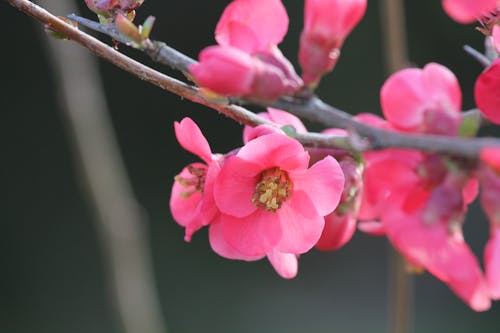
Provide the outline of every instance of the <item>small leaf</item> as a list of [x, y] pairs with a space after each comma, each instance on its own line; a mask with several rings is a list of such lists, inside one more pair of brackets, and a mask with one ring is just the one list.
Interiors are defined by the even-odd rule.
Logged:
[[149, 16], [144, 22], [140, 29], [141, 36], [145, 39], [149, 38], [150, 35], [156, 19], [154, 16]]
[[[57, 39], [68, 40], [70, 39], [65, 35], [54, 30], [50, 24], [45, 24], [44, 27], [45, 32], [50, 36]], [[58, 16], [58, 18], [62, 20], [66, 23], [73, 26], [73, 27], [77, 28], [78, 26], [77, 22], [71, 20], [65, 17]]]
[[474, 116], [472, 117], [465, 117], [462, 122], [459, 129], [459, 136], [462, 137], [475, 137], [480, 127], [480, 123], [481, 121], [480, 116]]
[[119, 32], [126, 37], [132, 42], [140, 45], [142, 43], [143, 39], [143, 38], [140, 33], [138, 28], [129, 20], [124, 16], [119, 14], [116, 18], [116, 25]]
[[296, 130], [293, 126], [289, 125], [284, 125], [286, 126], [282, 126], [281, 128], [286, 135], [292, 138], [296, 138], [297, 134]]

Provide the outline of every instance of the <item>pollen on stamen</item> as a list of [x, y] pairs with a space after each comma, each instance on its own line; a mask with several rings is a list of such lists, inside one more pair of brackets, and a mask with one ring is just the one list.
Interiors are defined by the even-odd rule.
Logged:
[[252, 203], [258, 207], [264, 208], [269, 211], [274, 212], [280, 208], [282, 204], [291, 194], [292, 188], [292, 184], [286, 172], [278, 168], [271, 168], [273, 169], [268, 169], [261, 173], [261, 177], [260, 182], [256, 185], [254, 194], [252, 198]]

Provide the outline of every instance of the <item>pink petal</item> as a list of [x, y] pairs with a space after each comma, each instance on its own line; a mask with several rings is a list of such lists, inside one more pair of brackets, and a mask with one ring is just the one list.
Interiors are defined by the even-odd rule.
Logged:
[[238, 49], [230, 47], [210, 46], [201, 51], [199, 58], [200, 62], [190, 66], [189, 69], [195, 80], [200, 86], [205, 87], [219, 94], [231, 96], [242, 96], [248, 94], [254, 81], [257, 69], [256, 60], [251, 58], [249, 55]]
[[273, 267], [280, 276], [286, 279], [294, 278], [297, 274], [298, 270], [298, 262], [296, 254], [284, 253], [274, 250], [267, 254], [268, 261], [269, 260]]
[[358, 224], [358, 230], [373, 236], [381, 236], [385, 235], [385, 229], [382, 223], [377, 221], [359, 221]]
[[220, 161], [215, 160], [209, 164], [207, 170], [204, 187], [203, 194], [203, 199], [201, 203], [200, 212], [201, 217], [203, 225], [207, 225], [211, 222], [214, 217], [218, 212], [218, 209], [216, 205], [213, 192], [214, 190], [215, 181], [217, 178], [221, 168], [219, 162]]
[[422, 80], [422, 74], [420, 69], [412, 68], [408, 68], [397, 72], [390, 77], [383, 85], [380, 95], [382, 108], [385, 118], [391, 123], [399, 127], [406, 129], [410, 129], [416, 127], [422, 123], [423, 112], [428, 101]]
[[446, 67], [436, 63], [428, 63], [422, 70], [422, 76], [423, 84], [425, 85], [426, 93], [429, 99], [438, 102], [438, 106], [452, 112], [461, 113], [461, 108], [462, 96], [459, 83], [455, 75]]
[[246, 256], [256, 257], [265, 255], [275, 248], [282, 235], [279, 214], [259, 209], [250, 215], [242, 218], [237, 218], [223, 214], [221, 217], [221, 223], [220, 227], [224, 238], [228, 244], [238, 252]]
[[255, 163], [260, 165], [261, 171], [274, 167], [278, 167], [283, 170], [288, 171], [298, 170], [307, 168], [309, 161], [309, 156], [302, 146], [299, 142], [285, 135], [279, 134], [271, 134], [259, 137], [249, 142], [243, 147], [240, 150], [237, 155], [241, 159]]
[[210, 147], [206, 139], [199, 128], [196, 124], [192, 119], [186, 117], [179, 123], [175, 121], [174, 125], [176, 137], [180, 145], [186, 150], [198, 156], [208, 164], [212, 159], [212, 155]]
[[500, 173], [500, 148], [498, 147], [487, 147], [480, 150], [480, 157], [481, 161], [495, 170], [498, 170]]
[[[240, 47], [247, 52], [252, 53], [266, 50], [272, 45], [276, 45], [280, 43], [287, 32], [288, 26], [288, 16], [285, 8], [280, 0], [235, 0], [226, 7], [216, 27], [216, 39], [219, 44], [223, 46], [231, 46]], [[245, 29], [241, 28], [242, 25], [248, 27]]]
[[493, 42], [498, 53], [500, 54], [500, 27], [499, 25], [495, 25], [492, 30], [492, 34]]
[[488, 289], [477, 259], [464, 241], [460, 232], [451, 232], [447, 221], [436, 221], [432, 223], [424, 222], [420, 212], [411, 215], [407, 215], [394, 209], [387, 211], [382, 220], [386, 229], [387, 236], [395, 248], [400, 252], [413, 264], [423, 267], [445, 283], [475, 311], [483, 311], [488, 309], [491, 305]]
[[460, 23], [472, 23], [485, 14], [492, 12], [496, 8], [498, 1], [496, 0], [443, 0], [442, 4], [447, 14], [455, 20]]
[[270, 125], [267, 125], [263, 124], [265, 125], [260, 125], [256, 127], [246, 126], [244, 127], [243, 134], [243, 141], [245, 144], [254, 139], [264, 135], [275, 133], [279, 133], [283, 135], [285, 135], [285, 133], [278, 128]]
[[338, 162], [332, 156], [328, 156], [316, 163], [309, 170], [291, 173], [290, 176], [293, 183], [293, 191], [302, 191], [311, 199], [319, 215], [324, 216], [328, 215], [337, 207], [344, 189], [344, 174]]
[[479, 183], [477, 178], [469, 178], [466, 183], [464, 187], [462, 192], [464, 204], [466, 206], [470, 204], [477, 198], [479, 191]]
[[269, 119], [274, 122], [281, 125], [285, 126], [292, 126], [297, 133], [307, 133], [307, 129], [299, 118], [292, 114], [288, 112], [281, 110], [273, 108], [268, 108]]
[[367, 0], [352, 0], [348, 1], [342, 0], [306, 0], [304, 14], [304, 33], [310, 33], [315, 32], [329, 37], [333, 39], [338, 39], [343, 40], [361, 19], [366, 9]]
[[486, 277], [491, 294], [491, 297], [495, 300], [500, 300], [500, 226], [493, 226], [492, 229], [490, 238], [485, 248], [484, 257], [484, 261], [486, 273]]
[[[204, 225], [201, 213], [200, 215], [202, 198], [202, 193], [198, 191], [194, 193], [187, 198], [184, 197], [180, 194], [191, 189], [184, 187], [177, 182], [174, 182], [170, 198], [170, 210], [175, 221], [180, 225], [186, 228], [185, 240], [189, 242], [193, 233], [200, 229]], [[192, 176], [186, 167], [181, 171], [180, 176], [188, 178]], [[198, 163], [194, 163], [190, 165], [199, 168], [206, 168], [205, 164]], [[204, 216], [208, 219], [214, 217]]]
[[352, 237], [356, 229], [356, 218], [351, 214], [346, 214], [340, 215], [335, 212], [325, 217], [325, 225], [321, 237], [315, 246], [317, 249], [324, 250], [337, 250], [346, 244]]
[[316, 244], [320, 237], [324, 226], [324, 218], [317, 213], [315, 205], [307, 195], [302, 192], [298, 192], [294, 190], [294, 192], [291, 197], [287, 199], [277, 211], [275, 215], [278, 216], [281, 226], [282, 236], [276, 248], [278, 251], [287, 253], [300, 254], [307, 252]]
[[255, 212], [258, 208], [251, 201], [255, 191], [255, 187], [259, 181], [258, 177], [262, 169], [260, 165], [241, 159], [237, 156], [232, 156], [226, 160], [215, 182], [214, 189], [214, 198], [217, 206], [222, 213], [237, 217], [245, 217]]
[[500, 58], [497, 58], [488, 69], [483, 72], [476, 81], [474, 93], [477, 106], [487, 119], [496, 124], [500, 124]]
[[250, 261], [254, 261], [263, 258], [263, 255], [255, 256], [251, 256], [245, 255], [238, 251], [227, 242], [224, 237], [220, 222], [216, 222], [210, 225], [209, 232], [209, 238], [210, 244], [213, 250], [218, 254], [223, 257], [230, 259]]

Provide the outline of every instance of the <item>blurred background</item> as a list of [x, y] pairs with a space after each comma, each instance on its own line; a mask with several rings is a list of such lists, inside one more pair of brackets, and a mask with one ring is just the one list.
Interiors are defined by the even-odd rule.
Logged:
[[[389, 289], [388, 282], [387, 240], [357, 233], [351, 242], [338, 252], [325, 253], [312, 251], [300, 258], [299, 276], [289, 281], [281, 279], [266, 261], [247, 263], [220, 258], [210, 250], [205, 229], [196, 234], [191, 243], [183, 242], [184, 230], [171, 219], [168, 202], [173, 178], [187, 164], [197, 159], [179, 147], [174, 137], [173, 122], [189, 115], [199, 124], [215, 152], [228, 152], [241, 144], [241, 126], [209, 109], [189, 102], [144, 82], [104, 61], [99, 63], [114, 127], [134, 193], [145, 216], [161, 310], [170, 333], [228, 332], [347, 333], [387, 331]], [[0, 286], [0, 331], [9, 333], [120, 332], [110, 295], [106, 266], [92, 214], [84, 195], [56, 96], [56, 85], [50, 66], [39, 23], [1, 1], [0, 6], [0, 27], [2, 34], [0, 88], [1, 177]], [[318, 93], [325, 101], [353, 113], [380, 112], [378, 91], [387, 76], [384, 66], [378, 1], [371, 0], [365, 18], [348, 39], [335, 71], [323, 80]], [[483, 37], [470, 26], [458, 25], [446, 16], [437, 0], [406, 1], [410, 59], [418, 67], [432, 61], [447, 65], [459, 78], [464, 96], [464, 109], [473, 108], [472, 86], [482, 67], [461, 50], [464, 43], [481, 50]], [[442, 283], [427, 274], [415, 278], [414, 333], [469, 332], [496, 333], [500, 331], [500, 304], [495, 304], [488, 313], [475, 313], [466, 306]], [[229, 1], [169, 1], [147, 0], [137, 14], [139, 23], [148, 15], [156, 15], [157, 21], [152, 35], [194, 58], [203, 47], [214, 44], [213, 32], [219, 16]], [[290, 29], [281, 47], [285, 55], [296, 64], [299, 34], [302, 27], [302, 1], [284, 1], [290, 15]], [[488, 225], [480, 210], [474, 205], [465, 227], [465, 237], [480, 257], [488, 233]], [[167, 68], [155, 65], [140, 53], [121, 45], [120, 50], [169, 74], [180, 76]], [[95, 19], [90, 11], [81, 6], [82, 16]]]

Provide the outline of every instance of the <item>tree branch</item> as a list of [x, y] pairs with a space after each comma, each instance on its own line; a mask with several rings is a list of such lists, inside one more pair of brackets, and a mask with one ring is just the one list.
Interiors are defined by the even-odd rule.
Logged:
[[[309, 145], [321, 147], [340, 148], [356, 150], [381, 149], [398, 147], [440, 153], [451, 154], [466, 157], [477, 157], [481, 148], [488, 146], [495, 146], [500, 147], [500, 139], [490, 138], [480, 138], [470, 139], [429, 135], [414, 135], [391, 132], [372, 127], [352, 119], [350, 115], [325, 103], [315, 96], [307, 100], [283, 98], [270, 105], [285, 110], [300, 117], [321, 123], [326, 126], [346, 129], [356, 133], [353, 138], [314, 134], [310, 136], [306, 134], [297, 136], [298, 140]], [[97, 55], [105, 59], [124, 70], [144, 80], [189, 100], [209, 107], [241, 123], [253, 126], [263, 124], [278, 126], [262, 118], [242, 107], [232, 104], [208, 99], [201, 94], [199, 89], [161, 73], [134, 60], [118, 52], [112, 48], [87, 34], [75, 28], [28, 0], [4, 0], [25, 13], [44, 23], [49, 24], [52, 28], [85, 47]], [[184, 71], [193, 60], [170, 48], [163, 43], [151, 41], [150, 57], [153, 53], [156, 60], [163, 63]], [[352, 143], [359, 137], [366, 139], [366, 143], [360, 146]]]

